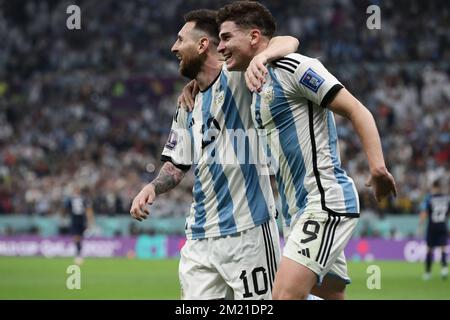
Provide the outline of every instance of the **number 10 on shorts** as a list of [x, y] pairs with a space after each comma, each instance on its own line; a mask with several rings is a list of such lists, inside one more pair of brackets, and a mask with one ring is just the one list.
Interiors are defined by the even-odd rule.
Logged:
[[[244, 288], [244, 292], [243, 297], [248, 298], [253, 297], [253, 292], [257, 295], [262, 295], [268, 292], [268, 278], [266, 270], [264, 267], [257, 267], [252, 270], [249, 275], [246, 270], [242, 270], [239, 278], [243, 281]], [[252, 288], [249, 287], [252, 286]]]

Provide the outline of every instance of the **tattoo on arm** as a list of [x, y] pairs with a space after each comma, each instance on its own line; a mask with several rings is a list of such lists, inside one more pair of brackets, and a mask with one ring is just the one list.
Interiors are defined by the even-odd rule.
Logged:
[[158, 177], [151, 182], [154, 186], [156, 195], [164, 193], [171, 190], [179, 184], [183, 178], [185, 174], [183, 170], [177, 168], [173, 163], [169, 162], [165, 162], [160, 171]]

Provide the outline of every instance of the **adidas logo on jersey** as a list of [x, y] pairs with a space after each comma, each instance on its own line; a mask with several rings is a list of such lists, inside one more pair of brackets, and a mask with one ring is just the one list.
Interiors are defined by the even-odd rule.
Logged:
[[302, 255], [308, 257], [306, 258], [310, 258], [310, 255], [309, 248], [304, 248], [306, 249], [302, 249], [297, 252]]

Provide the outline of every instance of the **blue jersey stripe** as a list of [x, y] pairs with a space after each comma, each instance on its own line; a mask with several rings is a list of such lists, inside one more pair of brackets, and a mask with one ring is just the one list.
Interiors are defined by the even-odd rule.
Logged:
[[346, 211], [348, 213], [354, 213], [359, 212], [356, 196], [354, 191], [352, 183], [346, 174], [346, 172], [341, 168], [341, 164], [337, 152], [337, 142], [338, 140], [336, 127], [334, 123], [333, 118], [331, 111], [327, 111], [327, 122], [329, 137], [329, 145], [331, 152], [332, 162], [334, 169], [334, 174], [337, 180], [343, 191], [345, 201]]
[[[246, 199], [255, 225], [259, 225], [270, 219], [270, 213], [267, 207], [267, 203], [263, 193], [259, 182], [260, 180], [259, 174], [256, 167], [253, 163], [253, 159], [250, 159], [251, 155], [250, 149], [250, 142], [247, 135], [245, 137], [245, 163], [240, 163], [240, 167], [245, 181]], [[225, 124], [227, 129], [235, 129], [247, 130], [243, 123], [239, 113], [238, 108], [233, 97], [231, 90], [227, 85], [228, 78], [223, 72], [220, 79], [221, 83], [221, 87], [226, 89], [224, 102], [222, 106], [222, 111], [225, 116]], [[235, 153], [239, 160], [238, 150], [238, 146], [235, 140], [233, 138], [232, 142]], [[248, 105], [249, 106], [239, 106], [242, 108], [249, 108], [252, 106]]]
[[307, 203], [307, 191], [304, 186], [304, 181], [306, 170], [302, 153], [293, 116], [288, 102], [285, 96], [282, 88], [273, 70], [269, 69], [275, 96], [274, 102], [270, 107], [271, 115], [279, 134], [279, 139], [282, 150], [290, 169], [295, 189], [296, 199], [296, 204], [299, 209], [299, 214], [303, 213]]
[[261, 95], [258, 94], [259, 95], [256, 95], [255, 113], [255, 118], [258, 125], [258, 128], [261, 129], [263, 128], [263, 124], [262, 123], [260, 110], [261, 106]]
[[[204, 204], [205, 196], [203, 192], [201, 183], [199, 177], [197, 173], [197, 168], [195, 168], [195, 180], [194, 184], [193, 197], [195, 202], [194, 211], [194, 223], [190, 227], [192, 231], [192, 239], [199, 239], [204, 238], [205, 232], [203, 227], [206, 221], [206, 213]], [[189, 113], [187, 119], [187, 124], [188, 128], [192, 118], [192, 113]], [[189, 128], [189, 133], [193, 142], [193, 135], [192, 128]]]
[[289, 226], [291, 225], [291, 221], [292, 217], [289, 212], [289, 206], [285, 193], [285, 186], [283, 181], [279, 172], [276, 175], [276, 180], [278, 188], [278, 191], [280, 195], [282, 204], [282, 214], [285, 220], [286, 225]]
[[219, 217], [219, 226], [221, 235], [224, 235], [236, 233], [236, 226], [233, 214], [234, 210], [233, 200], [230, 193], [228, 180], [220, 164], [213, 163], [208, 165], [211, 174], [213, 179], [213, 187], [216, 194], [218, 206], [217, 208]]
[[[219, 218], [219, 227], [221, 235], [228, 234], [236, 233], [236, 226], [233, 214], [233, 203], [229, 187], [228, 179], [225, 175], [221, 165], [213, 162], [212, 160], [208, 166], [213, 182], [213, 187], [216, 194], [217, 207]], [[203, 123], [205, 130], [207, 130], [207, 122], [210, 115], [210, 110], [212, 103], [212, 93], [213, 89], [211, 86], [207, 91], [203, 93], [202, 109]], [[215, 145], [214, 143], [205, 148], [208, 148], [209, 157], [213, 158], [215, 156], [211, 153], [215, 152]]]
[[198, 176], [195, 177], [194, 189], [193, 194], [195, 202], [196, 203], [194, 209], [195, 213], [194, 217], [195, 221], [190, 227], [192, 231], [192, 239], [199, 239], [204, 238], [205, 232], [203, 227], [206, 221], [206, 213], [204, 204], [205, 196], [202, 190], [202, 186], [200, 180]]
[[[277, 181], [278, 191], [279, 195], [280, 195], [282, 207], [281, 210], [287, 226], [290, 226], [291, 222], [291, 216], [289, 213], [289, 204], [286, 198], [285, 191], [285, 186], [280, 173], [279, 166], [278, 169], [275, 175], [276, 183]], [[267, 144], [267, 158], [271, 161], [272, 154], [271, 151], [269, 144]]]

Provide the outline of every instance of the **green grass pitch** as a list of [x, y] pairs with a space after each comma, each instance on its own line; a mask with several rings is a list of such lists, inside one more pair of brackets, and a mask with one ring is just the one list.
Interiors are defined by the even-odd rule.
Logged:
[[[178, 260], [96, 259], [86, 259], [81, 268], [81, 289], [67, 290], [66, 283], [68, 277], [67, 268], [73, 263], [73, 259], [57, 258], [50, 259], [42, 258], [12, 258], [0, 257], [0, 299], [179, 299], [180, 291], [178, 281]], [[381, 289], [368, 289], [366, 283], [370, 275], [367, 271], [368, 263], [356, 262], [349, 262], [349, 272], [353, 282], [347, 289], [347, 299], [394, 299], [398, 300], [409, 299], [450, 299], [450, 279], [442, 280], [439, 276], [440, 266], [435, 263], [432, 279], [424, 283], [421, 278], [423, 267], [422, 263], [390, 262], [375, 261], [371, 263], [380, 267], [381, 273]]]

